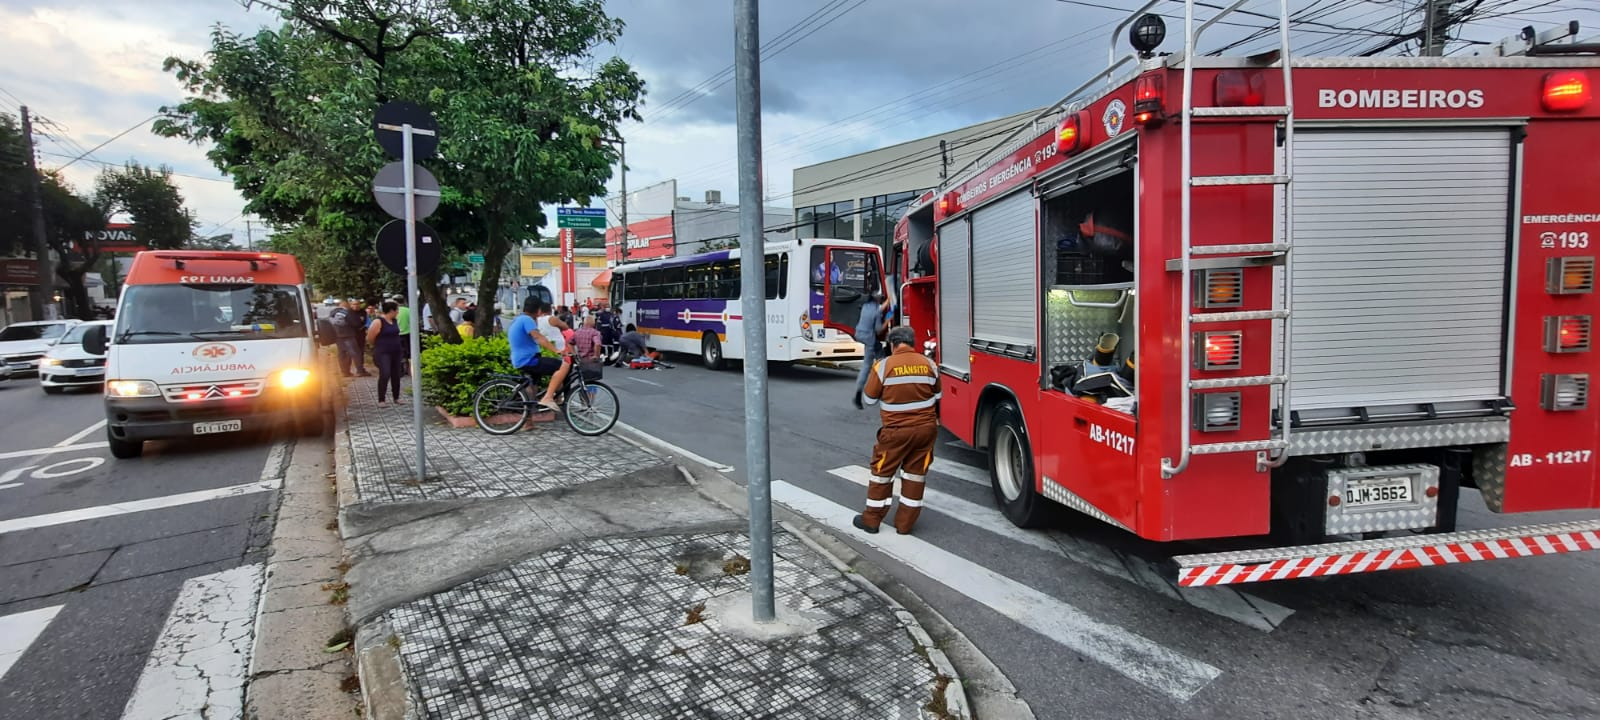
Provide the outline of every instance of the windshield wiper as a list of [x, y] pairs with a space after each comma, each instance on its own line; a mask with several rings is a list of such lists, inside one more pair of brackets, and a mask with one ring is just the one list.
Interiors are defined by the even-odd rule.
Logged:
[[247, 330], [229, 330], [195, 331], [188, 334], [198, 338], [220, 335], [230, 335], [245, 334], [251, 332]]
[[121, 333], [118, 337], [119, 341], [138, 336], [170, 336], [177, 337], [190, 334], [188, 333], [169, 331], [140, 330], [132, 330]]

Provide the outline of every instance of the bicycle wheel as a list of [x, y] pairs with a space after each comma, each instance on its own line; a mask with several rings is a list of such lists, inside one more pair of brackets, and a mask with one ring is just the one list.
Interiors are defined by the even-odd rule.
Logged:
[[519, 383], [501, 379], [485, 383], [476, 391], [473, 401], [473, 417], [480, 428], [493, 435], [508, 435], [519, 431], [527, 421], [532, 405], [519, 395]]
[[615, 392], [603, 383], [596, 381], [586, 381], [582, 389], [574, 393], [565, 400], [564, 411], [565, 419], [571, 428], [580, 435], [595, 436], [608, 432], [618, 422], [620, 415], [620, 402]]

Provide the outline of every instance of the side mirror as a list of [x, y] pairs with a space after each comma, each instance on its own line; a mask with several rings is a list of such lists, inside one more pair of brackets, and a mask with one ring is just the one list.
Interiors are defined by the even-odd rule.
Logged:
[[105, 355], [108, 347], [108, 337], [106, 326], [98, 325], [87, 329], [80, 344], [84, 350], [94, 355]]

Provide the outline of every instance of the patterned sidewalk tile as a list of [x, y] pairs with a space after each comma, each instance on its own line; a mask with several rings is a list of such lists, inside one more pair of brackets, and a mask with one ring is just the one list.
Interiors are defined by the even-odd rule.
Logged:
[[564, 546], [444, 592], [391, 610], [386, 618], [401, 639], [402, 662], [421, 697], [424, 717], [441, 720], [474, 718], [629, 719], [682, 718], [916, 718], [931, 696], [935, 675], [885, 601], [861, 588], [788, 533], [775, 534], [775, 584], [779, 601], [823, 619], [818, 633], [766, 642], [726, 634], [715, 616], [688, 623], [690, 610], [715, 597], [748, 589], [749, 575], [725, 570], [724, 563], [747, 551], [748, 538], [741, 533], [596, 540]]
[[385, 502], [525, 496], [623, 474], [663, 462], [661, 458], [611, 434], [590, 438], [577, 435], [561, 420], [539, 424], [535, 429], [506, 436], [492, 436], [476, 428], [457, 429], [441, 424], [433, 407], [424, 408], [424, 440], [428, 478], [419, 484], [415, 471], [415, 435], [407, 381], [403, 384], [401, 404], [378, 407], [374, 379], [358, 378], [346, 386], [348, 428], [356, 490], [361, 502]]

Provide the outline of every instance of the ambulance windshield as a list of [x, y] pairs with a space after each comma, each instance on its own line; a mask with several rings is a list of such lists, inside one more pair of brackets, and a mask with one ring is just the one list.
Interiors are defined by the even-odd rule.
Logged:
[[234, 340], [296, 338], [307, 337], [308, 331], [298, 288], [287, 285], [187, 285], [162, 284], [127, 286], [116, 326], [115, 343], [188, 343], [207, 340], [228, 339]]

